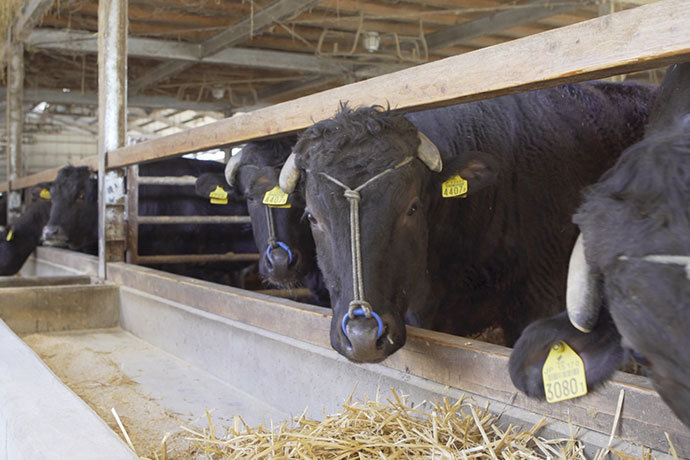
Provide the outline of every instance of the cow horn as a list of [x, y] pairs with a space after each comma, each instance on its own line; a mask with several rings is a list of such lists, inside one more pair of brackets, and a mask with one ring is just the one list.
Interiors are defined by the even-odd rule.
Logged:
[[431, 171], [438, 172], [442, 171], [442, 162], [440, 152], [433, 142], [425, 135], [422, 132], [418, 131], [418, 136], [420, 140], [420, 144], [418, 148], [418, 156], [421, 161], [424, 162]]
[[231, 156], [225, 168], [225, 177], [228, 184], [232, 187], [234, 186], [235, 177], [241, 161], [243, 153], [241, 150], [237, 155]]
[[279, 184], [281, 189], [288, 194], [292, 193], [296, 187], [300, 174], [300, 172], [296, 164], [296, 155], [293, 151], [290, 155], [281, 170], [279, 178]]
[[585, 258], [584, 245], [582, 234], [580, 234], [577, 239], [570, 258], [567, 280], [566, 303], [568, 316], [571, 323], [574, 327], [583, 332], [588, 333], [592, 331], [597, 322], [601, 305], [598, 296], [595, 292], [596, 287], [596, 283], [591, 274], [590, 268]]

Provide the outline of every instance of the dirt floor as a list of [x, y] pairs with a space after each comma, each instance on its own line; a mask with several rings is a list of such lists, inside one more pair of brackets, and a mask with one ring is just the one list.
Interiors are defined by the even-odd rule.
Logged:
[[196, 451], [185, 439], [185, 432], [179, 427], [188, 421], [180, 414], [172, 412], [152, 397], [142, 392], [139, 384], [130, 378], [106, 352], [98, 351], [73, 342], [68, 335], [55, 335], [33, 334], [24, 338], [25, 342], [33, 349], [59, 378], [81, 398], [124, 440], [124, 437], [110, 409], [115, 408], [135, 448], [138, 455], [154, 458], [154, 452], [161, 456], [161, 442], [166, 433], [171, 434], [167, 441], [169, 458], [195, 458]]
[[254, 423], [262, 423], [264, 415], [280, 421], [286, 416], [226, 384], [124, 331], [116, 330], [32, 334], [22, 338], [61, 380], [81, 398], [124, 440], [124, 436], [111, 411], [114, 407], [140, 457], [162, 458], [161, 440], [169, 433], [166, 442], [167, 459], [204, 459], [203, 453], [187, 439], [190, 435], [183, 427], [199, 431], [209, 426], [206, 411], [210, 413], [218, 435], [224, 435], [224, 426], [232, 426], [235, 415], [240, 415]]

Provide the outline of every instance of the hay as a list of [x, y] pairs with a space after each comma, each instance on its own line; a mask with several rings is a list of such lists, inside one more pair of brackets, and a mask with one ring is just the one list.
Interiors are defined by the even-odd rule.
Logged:
[[543, 458], [584, 459], [584, 446], [575, 437], [551, 440], [540, 438], [536, 434], [546, 423], [545, 418], [528, 430], [511, 425], [504, 429], [498, 426], [498, 418], [488, 412], [488, 408], [480, 409], [463, 398], [452, 404], [446, 399], [433, 405], [430, 412], [409, 406], [406, 399], [391, 389], [392, 398], [383, 403], [376, 401], [353, 402], [351, 397], [343, 405], [340, 414], [325, 417], [323, 421], [310, 420], [303, 414], [292, 423], [284, 423], [268, 429], [262, 426], [248, 427], [239, 416], [224, 438], [217, 438], [213, 424], [209, 415], [209, 427], [200, 432], [189, 429], [191, 445], [204, 451], [208, 459], [221, 460], [245, 458], [260, 459], [399, 459], [406, 458], [451, 459], [534, 459]]

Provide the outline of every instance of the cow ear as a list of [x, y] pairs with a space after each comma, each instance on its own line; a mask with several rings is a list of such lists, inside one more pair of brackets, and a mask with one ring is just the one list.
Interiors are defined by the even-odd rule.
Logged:
[[223, 191], [227, 193], [227, 198], [235, 200], [241, 199], [238, 195], [235, 188], [228, 185], [225, 178], [224, 174], [212, 173], [203, 173], [197, 179], [195, 186], [196, 194], [202, 198], [209, 199], [211, 194], [219, 188]]
[[445, 165], [442, 172], [439, 176], [440, 182], [443, 183], [459, 175], [463, 179], [467, 182], [467, 195], [470, 195], [496, 182], [500, 166], [499, 162], [494, 155], [482, 152], [472, 151], [464, 154], [460, 157], [453, 158], [445, 161]]
[[595, 328], [589, 333], [580, 332], [571, 325], [566, 312], [553, 317], [536, 321], [526, 328], [516, 343], [510, 356], [509, 369], [512, 381], [516, 388], [531, 397], [545, 399], [545, 394], [542, 373], [542, 368], [551, 349], [555, 344], [563, 341], [578, 354], [584, 364], [588, 391], [608, 379], [628, 355], [621, 346], [621, 338], [607, 310], [602, 310], [602, 314]]

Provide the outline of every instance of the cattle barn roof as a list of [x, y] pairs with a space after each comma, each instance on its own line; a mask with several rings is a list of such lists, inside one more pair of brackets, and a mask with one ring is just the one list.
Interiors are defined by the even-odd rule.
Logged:
[[[135, 137], [157, 136], [205, 123], [233, 113], [284, 101], [363, 79], [590, 19], [613, 11], [634, 7], [652, 0], [408, 0], [129, 0], [128, 80], [129, 94], [129, 132]], [[69, 130], [91, 135], [97, 131], [95, 112], [97, 97], [97, 0], [26, 0], [22, 13], [15, 15], [14, 24], [33, 14], [41, 14], [33, 23], [24, 19], [26, 124], [28, 130]], [[4, 107], [0, 107], [0, 119], [4, 135]], [[2, 87], [0, 104], [4, 105], [5, 91]], [[14, 0], [6, 3], [20, 5], [22, 0]], [[6, 161], [0, 152], [0, 165]]]

